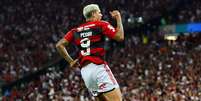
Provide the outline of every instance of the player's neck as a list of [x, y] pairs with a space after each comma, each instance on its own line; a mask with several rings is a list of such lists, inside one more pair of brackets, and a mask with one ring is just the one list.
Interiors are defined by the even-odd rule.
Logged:
[[97, 21], [97, 19], [95, 18], [89, 18], [85, 20], [87, 21], [85, 22], [90, 22]]

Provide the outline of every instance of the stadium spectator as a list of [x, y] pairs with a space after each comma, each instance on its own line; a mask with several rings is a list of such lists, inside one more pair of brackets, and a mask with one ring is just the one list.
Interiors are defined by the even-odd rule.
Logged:
[[[123, 46], [125, 48], [118, 48], [108, 54], [108, 60], [114, 74], [121, 86], [123, 95], [126, 101], [132, 101], [141, 100], [145, 101], [154, 100], [174, 100], [178, 101], [187, 100], [199, 101], [201, 98], [201, 80], [200, 69], [201, 65], [200, 42], [200, 33], [191, 33], [196, 36], [183, 36], [182, 41], [175, 42], [172, 46], [168, 46], [166, 42], [156, 35], [157, 31], [149, 31], [154, 40], [148, 40], [148, 44], [142, 44], [140, 34], [134, 29], [129, 34]], [[77, 17], [81, 8], [91, 1], [82, 0], [82, 4], [79, 0], [61, 0], [57, 1], [51, 0], [47, 0], [43, 1], [39, 0], [13, 0], [1, 0], [0, 5], [0, 70], [0, 82], [5, 82], [9, 83], [23, 77], [25, 75], [38, 70], [49, 61], [54, 60], [57, 55], [54, 46], [57, 40], [64, 35], [65, 30], [73, 27], [84, 19]], [[196, 22], [201, 22], [201, 4], [199, 0], [159, 0], [155, 1], [137, 0], [130, 1], [120, 0], [113, 0], [93, 1], [90, 2], [98, 3], [103, 9], [104, 19], [110, 19], [106, 11], [117, 8], [122, 12], [122, 19], [126, 28], [138, 26], [136, 20], [141, 16], [145, 23], [157, 17], [161, 17], [163, 24], [170, 24]], [[63, 71], [52, 71], [44, 75], [40, 75], [37, 81], [35, 80], [28, 83], [23, 83], [20, 88], [16, 88], [4, 92], [3, 101], [6, 99], [37, 100], [41, 99], [43, 101], [53, 99], [61, 99], [73, 101], [79, 98], [82, 100], [89, 101], [93, 99], [80, 82], [81, 82], [79, 73], [70, 71], [67, 68]], [[147, 26], [155, 27], [152, 23], [147, 23]], [[116, 43], [112, 43], [111, 48], [117, 45]], [[100, 4], [104, 1], [104, 5]], [[123, 54], [126, 50], [127, 54]]]

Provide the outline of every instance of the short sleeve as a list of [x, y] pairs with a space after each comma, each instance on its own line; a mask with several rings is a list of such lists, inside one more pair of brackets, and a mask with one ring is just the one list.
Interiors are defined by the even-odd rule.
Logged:
[[103, 30], [103, 34], [110, 38], [111, 39], [113, 39], [114, 35], [115, 37], [116, 31], [116, 30], [110, 23], [106, 22], [101, 22], [101, 23]]
[[72, 30], [68, 32], [67, 32], [65, 36], [64, 35], [64, 40], [65, 38], [68, 42], [72, 42], [73, 38], [73, 31]]

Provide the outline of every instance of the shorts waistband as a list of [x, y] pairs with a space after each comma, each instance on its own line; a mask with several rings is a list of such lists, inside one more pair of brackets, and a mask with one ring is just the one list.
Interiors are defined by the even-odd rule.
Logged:
[[90, 61], [86, 61], [82, 64], [81, 68], [82, 68], [86, 66], [91, 63], [93, 62]]

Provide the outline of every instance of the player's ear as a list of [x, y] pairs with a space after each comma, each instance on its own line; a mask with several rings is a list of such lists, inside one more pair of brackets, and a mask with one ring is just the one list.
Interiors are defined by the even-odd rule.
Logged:
[[91, 12], [91, 17], [95, 17], [95, 12]]
[[96, 11], [95, 10], [91, 12], [91, 17], [95, 17]]

